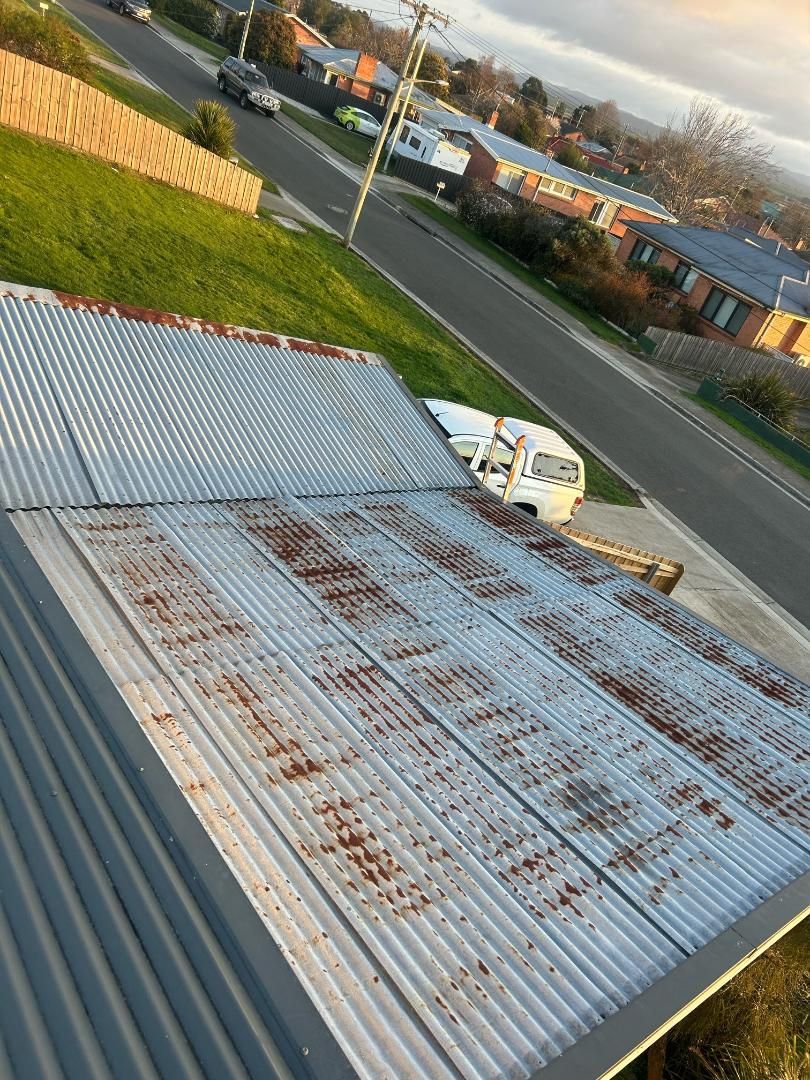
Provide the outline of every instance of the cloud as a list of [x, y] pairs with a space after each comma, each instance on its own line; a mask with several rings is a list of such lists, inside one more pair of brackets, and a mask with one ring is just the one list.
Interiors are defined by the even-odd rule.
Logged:
[[696, 92], [713, 96], [727, 107], [744, 112], [790, 167], [810, 169], [810, 5], [804, 0], [773, 0], [766, 10], [753, 0], [734, 0], [724, 3], [702, 0], [677, 0], [664, 6], [644, 0], [571, 0], [538, 8], [535, 0], [499, 0], [497, 11], [475, 0], [448, 0], [451, 12], [462, 24], [450, 32], [461, 51], [472, 55], [486, 50], [485, 40], [477, 49], [466, 28], [552, 82], [559, 82], [599, 98], [616, 97], [622, 107], [659, 123], [684, 106]]

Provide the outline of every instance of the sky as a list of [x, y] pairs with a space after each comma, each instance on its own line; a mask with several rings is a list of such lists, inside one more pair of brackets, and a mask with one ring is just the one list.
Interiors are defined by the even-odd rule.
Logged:
[[436, 5], [459, 22], [449, 37], [464, 55], [479, 55], [487, 50], [462, 37], [468, 30], [521, 63], [542, 78], [601, 99], [615, 98], [620, 107], [659, 124], [684, 110], [695, 93], [713, 97], [727, 107], [745, 114], [766, 142], [774, 146], [775, 163], [810, 175], [810, 0], [626, 0], [496, 0], [487, 4], [476, 0], [447, 0]]

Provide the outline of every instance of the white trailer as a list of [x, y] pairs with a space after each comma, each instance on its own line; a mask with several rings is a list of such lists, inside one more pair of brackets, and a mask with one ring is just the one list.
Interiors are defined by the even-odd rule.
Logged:
[[[460, 175], [464, 173], [470, 156], [468, 151], [450, 143], [440, 132], [423, 127], [415, 121], [407, 120], [403, 123], [400, 135], [394, 147], [394, 154], [417, 160]], [[386, 147], [390, 147], [390, 135]]]

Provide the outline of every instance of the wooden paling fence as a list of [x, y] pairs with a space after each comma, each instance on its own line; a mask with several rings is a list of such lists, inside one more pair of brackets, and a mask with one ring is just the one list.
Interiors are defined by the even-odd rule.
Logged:
[[652, 357], [658, 362], [682, 370], [713, 376], [722, 370], [726, 376], [742, 376], [752, 373], [777, 373], [800, 397], [810, 396], [810, 367], [805, 367], [769, 353], [651, 326], [644, 335], [656, 344]]
[[192, 143], [175, 132], [79, 80], [4, 50], [0, 50], [0, 124], [83, 151], [155, 179], [247, 213], [255, 213], [261, 189], [261, 179], [232, 163]]

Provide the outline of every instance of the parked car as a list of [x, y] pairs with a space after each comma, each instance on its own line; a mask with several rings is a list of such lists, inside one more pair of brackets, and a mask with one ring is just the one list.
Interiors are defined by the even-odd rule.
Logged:
[[381, 129], [380, 123], [373, 115], [355, 107], [346, 105], [337, 108], [333, 115], [344, 128], [349, 131], [356, 130], [360, 133], [376, 139]]
[[137, 20], [146, 23], [150, 22], [152, 13], [148, 4], [142, 0], [106, 0], [107, 6], [117, 9], [120, 15], [128, 15]]
[[[518, 463], [519, 478], [508, 501], [533, 516], [558, 524], [569, 523], [584, 501], [585, 473], [583, 459], [555, 432], [539, 425], [508, 417], [501, 431], [501, 438], [496, 445], [495, 459], [504, 471], [492, 468], [486, 486], [498, 494], [503, 494], [508, 472], [513, 464], [516, 441], [521, 436], [526, 436]], [[425, 399], [423, 403], [447, 437], [450, 443], [478, 478], [482, 480], [495, 428], [496, 417], [474, 409], [438, 399]]]
[[238, 99], [241, 107], [245, 109], [252, 107], [270, 117], [274, 117], [281, 107], [281, 101], [271, 93], [271, 88], [265, 75], [257, 70], [252, 64], [233, 56], [229, 56], [222, 63], [218, 72], [218, 86], [222, 93], [233, 93]]

